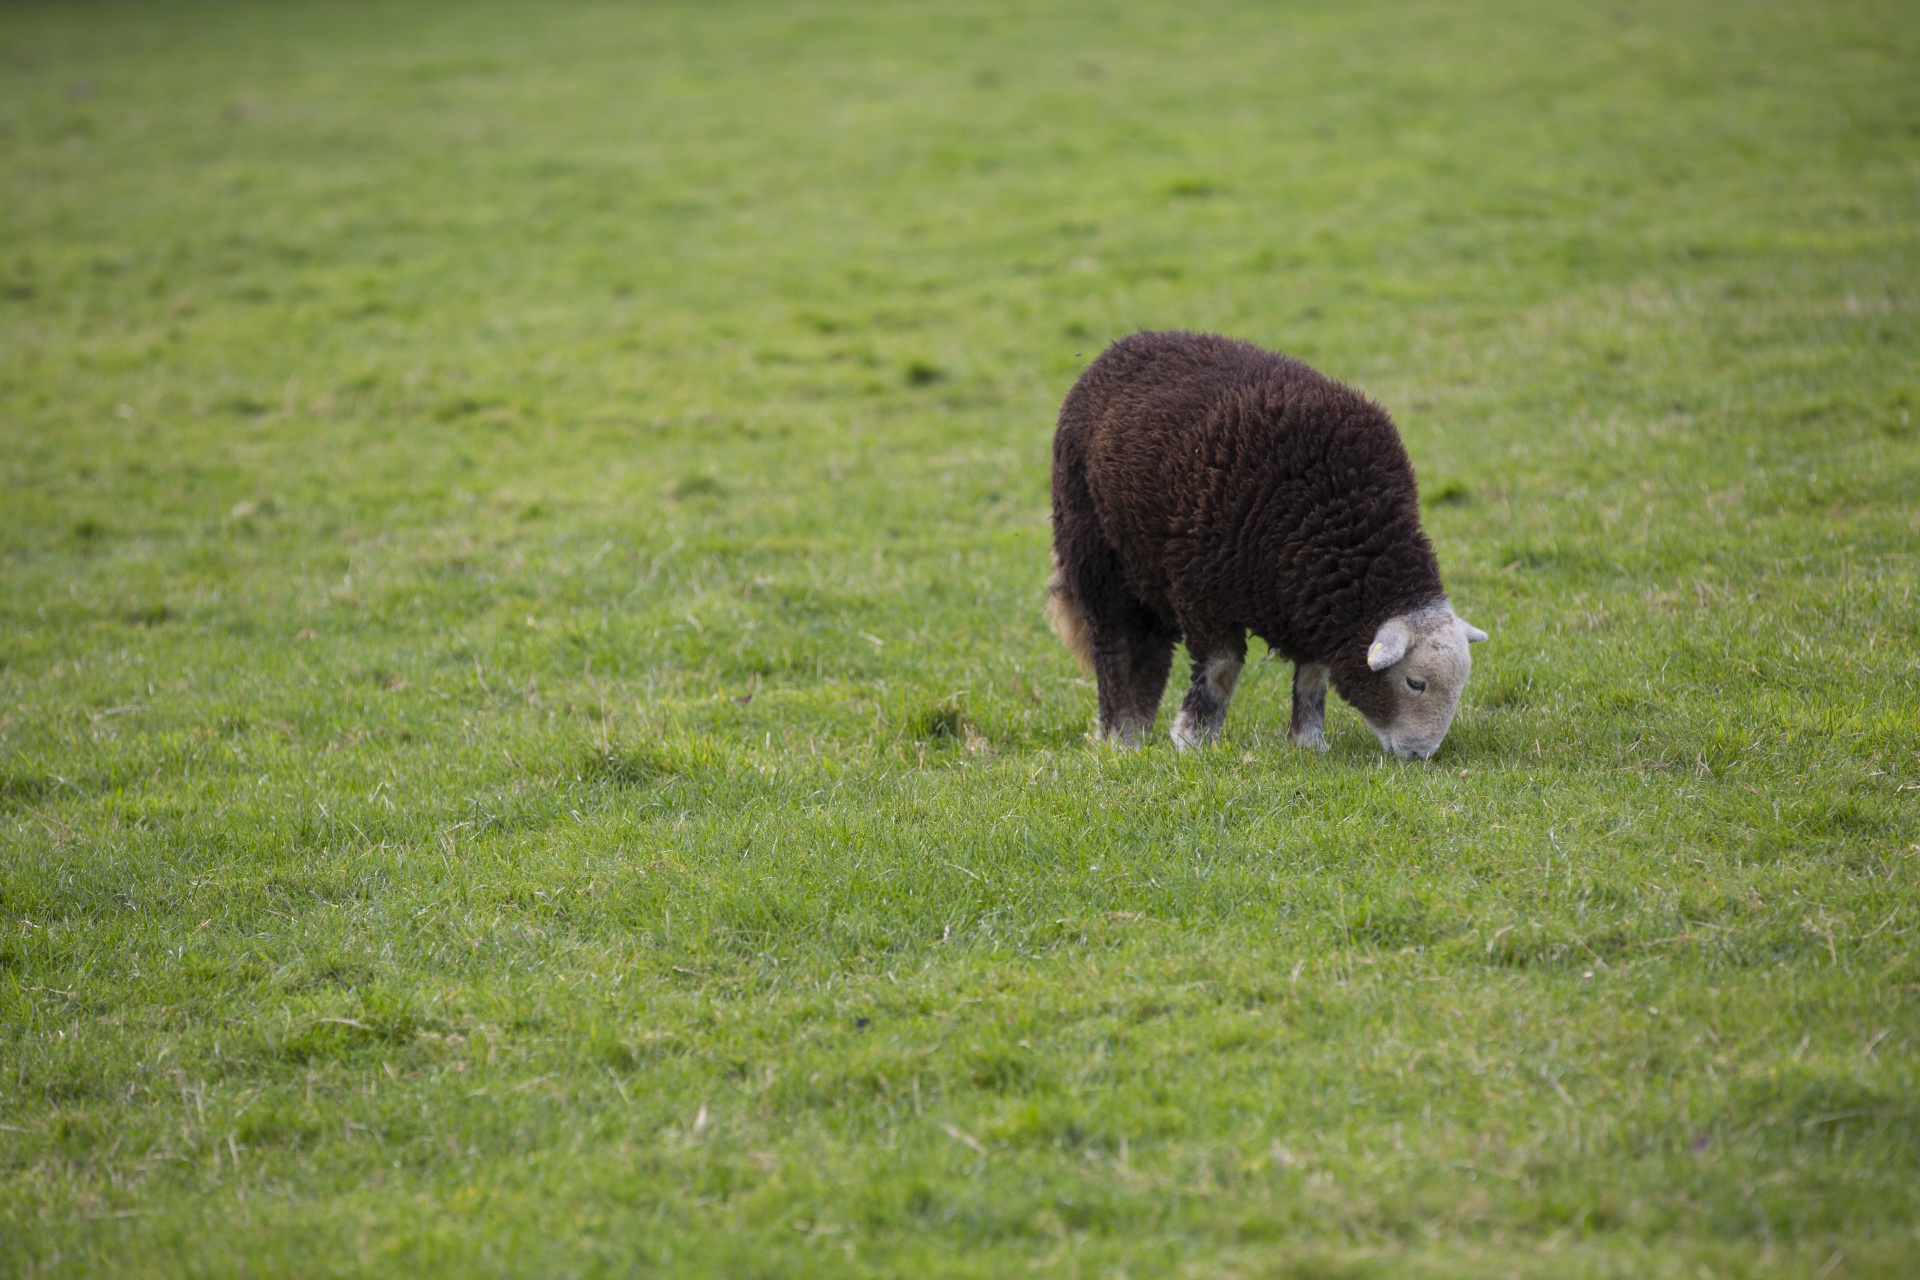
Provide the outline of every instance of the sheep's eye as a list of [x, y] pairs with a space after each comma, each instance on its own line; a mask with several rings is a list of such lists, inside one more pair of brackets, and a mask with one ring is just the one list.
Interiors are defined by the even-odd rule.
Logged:
[[1424, 680], [1411, 677], [1406, 677], [1406, 683], [1409, 689], [1416, 693], [1421, 693], [1425, 691], [1428, 683]]

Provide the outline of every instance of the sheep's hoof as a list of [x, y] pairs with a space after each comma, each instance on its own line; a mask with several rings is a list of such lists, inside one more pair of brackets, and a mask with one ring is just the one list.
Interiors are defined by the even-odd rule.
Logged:
[[1299, 746], [1320, 753], [1324, 753], [1329, 749], [1329, 745], [1321, 731], [1316, 730], [1310, 733], [1297, 734], [1292, 737], [1292, 741]]
[[1170, 734], [1173, 745], [1179, 751], [1184, 752], [1190, 749], [1214, 745], [1218, 739], [1218, 729], [1196, 721], [1183, 712], [1175, 718]]

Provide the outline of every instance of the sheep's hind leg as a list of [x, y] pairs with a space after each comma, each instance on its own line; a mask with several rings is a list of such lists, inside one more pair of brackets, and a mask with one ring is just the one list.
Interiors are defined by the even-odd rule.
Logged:
[[1190, 645], [1190, 654], [1194, 655], [1191, 684], [1171, 729], [1172, 742], [1180, 750], [1202, 745], [1210, 745], [1218, 740], [1245, 658], [1245, 639], [1242, 635], [1236, 642], [1230, 641], [1196, 649]]
[[1099, 731], [1102, 739], [1124, 748], [1137, 748], [1151, 731], [1170, 670], [1174, 642], [1172, 637], [1151, 631], [1131, 631], [1114, 638], [1099, 637], [1094, 644], [1094, 661], [1099, 699]]
[[1300, 662], [1295, 665], [1290, 723], [1290, 737], [1294, 743], [1319, 751], [1328, 749], [1324, 734], [1325, 705], [1330, 668], [1324, 663]]

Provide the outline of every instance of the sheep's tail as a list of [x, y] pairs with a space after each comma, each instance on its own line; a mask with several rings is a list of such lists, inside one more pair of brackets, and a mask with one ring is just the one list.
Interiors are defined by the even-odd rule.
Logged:
[[1054, 631], [1088, 674], [1094, 671], [1091, 633], [1085, 612], [1067, 581], [1056, 551], [1052, 557], [1052, 572], [1047, 584], [1046, 615]]

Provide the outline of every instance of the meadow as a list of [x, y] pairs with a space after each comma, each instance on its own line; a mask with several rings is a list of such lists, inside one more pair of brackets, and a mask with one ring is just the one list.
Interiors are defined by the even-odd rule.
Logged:
[[[1920, 13], [1892, 0], [1562, 0], [800, 3], [16, 2], [0, 8], [0, 1263], [6, 1275], [1906, 1277], [1920, 1272]], [[1432, 762], [1387, 759], [1350, 707], [1330, 705], [1325, 756], [1286, 744], [1288, 666], [1254, 655], [1219, 748], [1177, 756], [1164, 739], [1131, 754], [1089, 744], [1095, 693], [1042, 621], [1052, 415], [1080, 369], [1113, 337], [1168, 326], [1226, 332], [1291, 352], [1380, 399], [1402, 427], [1455, 605], [1489, 633], [1450, 737]]]

